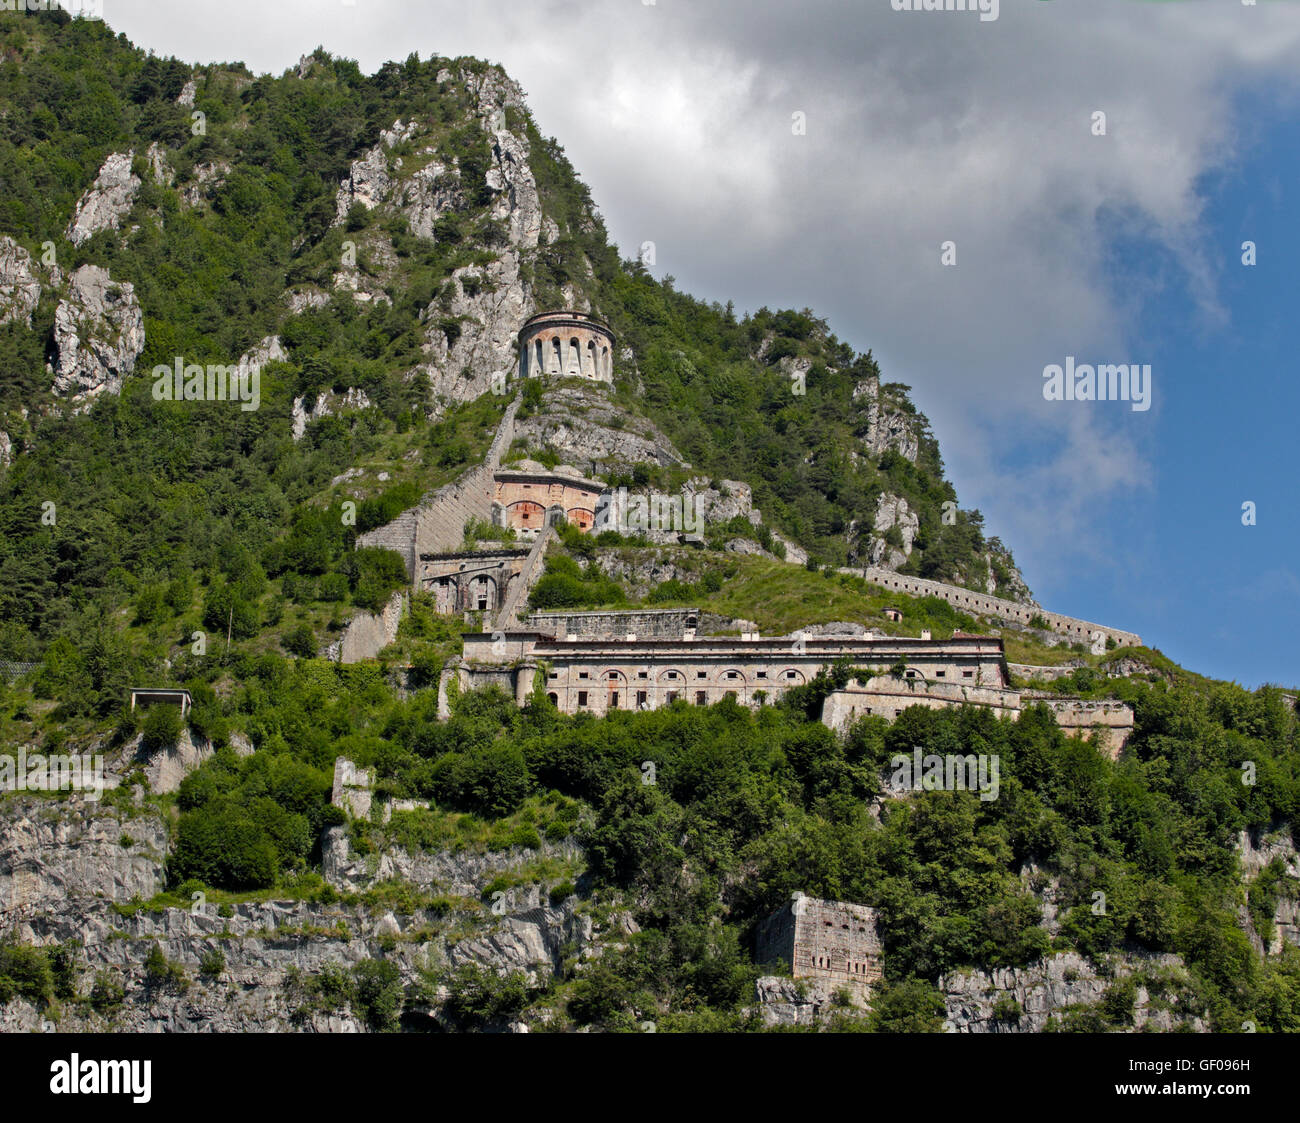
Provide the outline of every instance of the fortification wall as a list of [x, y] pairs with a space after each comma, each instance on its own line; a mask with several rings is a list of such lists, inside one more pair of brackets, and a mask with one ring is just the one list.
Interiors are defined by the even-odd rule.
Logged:
[[899, 679], [892, 676], [879, 676], [868, 680], [865, 686], [852, 686], [830, 693], [823, 703], [822, 722], [839, 734], [844, 734], [860, 718], [871, 715], [884, 717], [892, 721], [906, 708], [917, 705], [933, 709], [942, 709], [966, 704], [987, 707], [998, 717], [1006, 715], [1018, 716], [1021, 705], [1021, 696], [1018, 692], [985, 686], [965, 686], [957, 683], [919, 682]]
[[882, 948], [876, 928], [875, 910], [861, 905], [810, 898], [797, 893], [789, 905], [760, 924], [757, 934], [757, 957], [760, 964], [780, 961], [789, 964], [793, 978], [812, 978], [865, 987], [882, 977]]
[[373, 657], [396, 639], [400, 622], [408, 607], [406, 591], [399, 591], [394, 593], [379, 614], [360, 612], [350, 621], [337, 644], [331, 646], [337, 650], [331, 656], [341, 663], [354, 663]]
[[1109, 700], [1064, 699], [1045, 697], [1027, 691], [1022, 697], [1022, 704], [1026, 706], [1043, 701], [1053, 712], [1058, 726], [1070, 733], [1086, 736], [1096, 726], [1103, 726], [1102, 743], [1112, 758], [1117, 757], [1133, 732], [1135, 719], [1134, 711], [1127, 703]]
[[623, 640], [630, 633], [641, 639], [682, 639], [688, 630], [694, 630], [699, 614], [696, 609], [659, 609], [600, 612], [542, 612], [532, 614], [528, 619], [528, 628], [559, 637], [606, 638]]
[[544, 554], [555, 534], [555, 529], [549, 525], [543, 528], [523, 564], [518, 578], [512, 585], [508, 596], [497, 619], [497, 628], [518, 627], [518, 612], [525, 604], [531, 588], [542, 573]]
[[863, 570], [842, 568], [840, 572], [863, 576], [867, 580], [887, 588], [917, 596], [936, 596], [961, 609], [1026, 625], [1036, 616], [1043, 617], [1050, 630], [1070, 637], [1072, 641], [1091, 643], [1098, 632], [1122, 646], [1141, 646], [1141, 638], [1136, 634], [938, 582], [899, 574], [879, 567], [867, 567]]
[[493, 494], [495, 487], [493, 474], [499, 466], [501, 456], [514, 440], [514, 419], [520, 402], [517, 398], [508, 406], [491, 443], [484, 464], [467, 471], [455, 481], [438, 489], [418, 505], [399, 514], [392, 522], [361, 535], [357, 539], [357, 547], [373, 546], [394, 550], [403, 556], [409, 580], [414, 581], [419, 554], [452, 552], [460, 548], [464, 537], [464, 526], [472, 518], [491, 523]]
[[1008, 669], [1010, 673], [1020, 678], [1040, 681], [1052, 681], [1072, 675], [1076, 667], [1072, 664], [1055, 666], [1008, 663]]

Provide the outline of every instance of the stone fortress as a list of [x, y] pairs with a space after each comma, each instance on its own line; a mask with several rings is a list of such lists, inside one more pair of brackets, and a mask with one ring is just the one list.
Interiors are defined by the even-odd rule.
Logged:
[[854, 997], [865, 1001], [872, 986], [882, 978], [882, 945], [877, 933], [874, 909], [856, 904], [811, 898], [797, 891], [787, 906], [760, 923], [756, 933], [756, 960], [761, 965], [781, 963], [790, 970], [792, 978], [809, 980], [826, 999], [836, 989], [847, 988]]
[[614, 336], [608, 327], [589, 314], [570, 310], [560, 310], [540, 313], [529, 318], [519, 332], [519, 377], [569, 376], [608, 383], [613, 382], [612, 363]]
[[[524, 706], [536, 685], [566, 714], [653, 709], [679, 701], [706, 706], [730, 698], [742, 705], [760, 706], [807, 682], [835, 660], [847, 659], [860, 673], [824, 700], [822, 721], [841, 733], [864, 715], [894, 718], [911, 705], [941, 708], [971, 703], [1014, 718], [1030, 703], [1046, 703], [1063, 729], [1083, 733], [1097, 729], [1102, 747], [1117, 754], [1134, 726], [1132, 709], [1120, 702], [1093, 701], [1013, 688], [1001, 638], [957, 633], [948, 639], [893, 637], [856, 623], [818, 627], [817, 634], [762, 637], [755, 630], [722, 635], [734, 621], [702, 620], [695, 609], [521, 615], [558, 523], [566, 522], [585, 532], [596, 529], [612, 498], [605, 484], [566, 464], [550, 468], [531, 460], [501, 463], [513, 441], [518, 398], [507, 408], [485, 462], [387, 525], [359, 537], [358, 544], [382, 546], [402, 553], [414, 588], [434, 593], [437, 612], [460, 615], [483, 629], [465, 634], [462, 658], [443, 672], [439, 712], [448, 713], [447, 690], [453, 680], [461, 691], [498, 685]], [[570, 378], [612, 383], [613, 333], [597, 319], [581, 311], [549, 311], [528, 318], [519, 332], [519, 378]], [[959, 608], [1019, 626], [1041, 626], [1076, 643], [1141, 645], [1136, 634], [1040, 610], [1035, 606], [871, 567], [845, 570], [901, 594], [938, 596]], [[340, 646], [347, 661], [373, 653], [395, 637], [401, 606], [396, 600], [377, 628], [371, 616], [354, 621]], [[470, 551], [462, 549], [465, 529], [471, 519], [513, 529], [519, 544]], [[352, 629], [359, 629], [365, 642], [349, 642]]]

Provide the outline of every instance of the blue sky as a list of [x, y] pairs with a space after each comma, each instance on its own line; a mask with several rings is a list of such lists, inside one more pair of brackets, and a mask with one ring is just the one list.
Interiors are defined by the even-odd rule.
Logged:
[[[140, 45], [194, 62], [241, 59], [260, 72], [281, 73], [319, 44], [370, 71], [412, 52], [488, 57], [519, 81], [543, 133], [557, 137], [584, 178], [626, 257], [647, 239], [680, 289], [738, 307], [810, 307], [858, 349], [872, 348], [888, 379], [905, 382], [932, 423], [962, 504], [982, 509], [988, 529], [1009, 544], [1039, 601], [1050, 609], [1131, 630], [1193, 670], [1253, 686], [1267, 680], [1300, 686], [1294, 634], [1300, 601], [1291, 423], [1297, 404], [1288, 347], [1299, 236], [1289, 215], [1296, 196], [1300, 5], [1116, 0], [1003, 0], [996, 22], [969, 13], [893, 12], [888, 0], [653, 0], [354, 0], [230, 0], [219, 7], [106, 0], [105, 18]], [[1155, 405], [1143, 414], [1118, 403], [1044, 402], [1041, 370], [1072, 355], [1083, 361], [1151, 363]], [[958, 265], [940, 266], [940, 243], [957, 242]], [[1258, 243], [1258, 265], [1240, 266], [1244, 239]], [[1241, 526], [1241, 502], [1257, 503], [1257, 526]], [[1106, 136], [1091, 135], [1091, 114], [1107, 113]], [[806, 132], [791, 131], [792, 113], [805, 114]]]

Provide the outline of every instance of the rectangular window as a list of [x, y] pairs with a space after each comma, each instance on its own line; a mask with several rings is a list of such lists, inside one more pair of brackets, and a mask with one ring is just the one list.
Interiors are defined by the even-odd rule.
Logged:
[[936, 677], [941, 678], [946, 677], [946, 670], [937, 670], [935, 673]]
[[647, 679], [648, 675], [646, 671], [638, 672], [638, 679]]
[[968, 670], [962, 672], [962, 678], [972, 678], [975, 672]]
[[578, 678], [582, 680], [585, 680], [589, 678], [589, 672], [579, 672]]
[[707, 691], [696, 691], [696, 705], [707, 705]]
[[609, 709], [619, 709], [619, 692], [615, 691], [611, 691], [609, 698]]
[[578, 705], [581, 707], [586, 707], [588, 703], [588, 691], [578, 691]]
[[647, 691], [637, 691], [636, 699], [638, 707], [647, 703]]
[[759, 679], [767, 679], [767, 671], [758, 671], [756, 677]]
[[696, 675], [697, 679], [703, 679], [707, 677], [707, 671], [697, 671]]

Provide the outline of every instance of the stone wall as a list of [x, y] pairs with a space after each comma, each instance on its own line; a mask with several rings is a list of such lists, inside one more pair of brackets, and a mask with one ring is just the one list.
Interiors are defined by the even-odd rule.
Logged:
[[1011, 674], [1023, 679], [1039, 681], [1052, 681], [1072, 675], [1077, 666], [1087, 666], [1081, 659], [1061, 665], [1032, 665], [1013, 663], [1008, 663], [1008, 669]]
[[491, 550], [445, 554], [420, 555], [416, 583], [419, 589], [434, 593], [436, 611], [443, 614], [483, 611], [496, 615], [518, 586], [529, 555], [529, 550], [518, 548], [500, 548]]
[[863, 686], [854, 686], [828, 694], [823, 704], [822, 722], [843, 736], [857, 720], [869, 715], [882, 716], [892, 721], [909, 707], [918, 705], [933, 709], [942, 709], [965, 704], [987, 707], [998, 717], [1006, 715], [1019, 716], [1021, 697], [1018, 692], [996, 688], [902, 679], [889, 675], [872, 678]]
[[531, 588], [542, 574], [544, 555], [555, 535], [554, 527], [546, 526], [541, 531], [521, 567], [518, 578], [511, 587], [498, 615], [496, 624], [498, 628], [518, 627], [518, 613], [525, 604]]
[[792, 977], [817, 979], [863, 991], [882, 977], [882, 948], [876, 929], [875, 910], [861, 905], [810, 898], [796, 892], [790, 904], [759, 924], [756, 937], [756, 955], [759, 965], [782, 962], [790, 966]]
[[1069, 637], [1073, 642], [1094, 643], [1097, 632], [1121, 646], [1141, 646], [1141, 638], [1137, 634], [1116, 629], [935, 581], [902, 575], [886, 569], [869, 567], [863, 569], [847, 568], [839, 572], [860, 576], [873, 583], [914, 596], [937, 596], [960, 609], [1026, 625], [1037, 615], [1046, 620], [1049, 629]]
[[419, 554], [453, 553], [463, 544], [465, 526], [472, 518], [491, 523], [493, 509], [494, 475], [504, 451], [514, 440], [514, 419], [519, 403], [517, 398], [507, 408], [491, 444], [484, 463], [469, 470], [455, 481], [438, 489], [419, 505], [401, 513], [390, 523], [358, 536], [357, 547], [373, 546], [393, 550], [403, 556], [409, 578], [414, 582]]
[[350, 760], [339, 756], [335, 762], [331, 799], [332, 804], [343, 809], [351, 817], [363, 819], [368, 818], [372, 802], [372, 790], [374, 782], [374, 770], [359, 768]]
[[540, 612], [529, 615], [526, 627], [559, 638], [567, 637], [624, 639], [629, 635], [645, 638], [681, 639], [689, 632], [694, 633], [699, 616], [698, 610], [689, 608], [600, 612]]
[[404, 591], [396, 591], [378, 615], [365, 612], [360, 613], [350, 621], [341, 638], [335, 645], [331, 645], [330, 656], [340, 663], [354, 663], [373, 657], [396, 639], [401, 619], [405, 615], [408, 605], [408, 594]]
[[519, 377], [536, 377], [542, 375], [579, 377], [595, 381], [612, 382], [613, 336], [607, 327], [583, 313], [570, 311], [544, 312], [529, 319], [519, 334]]

